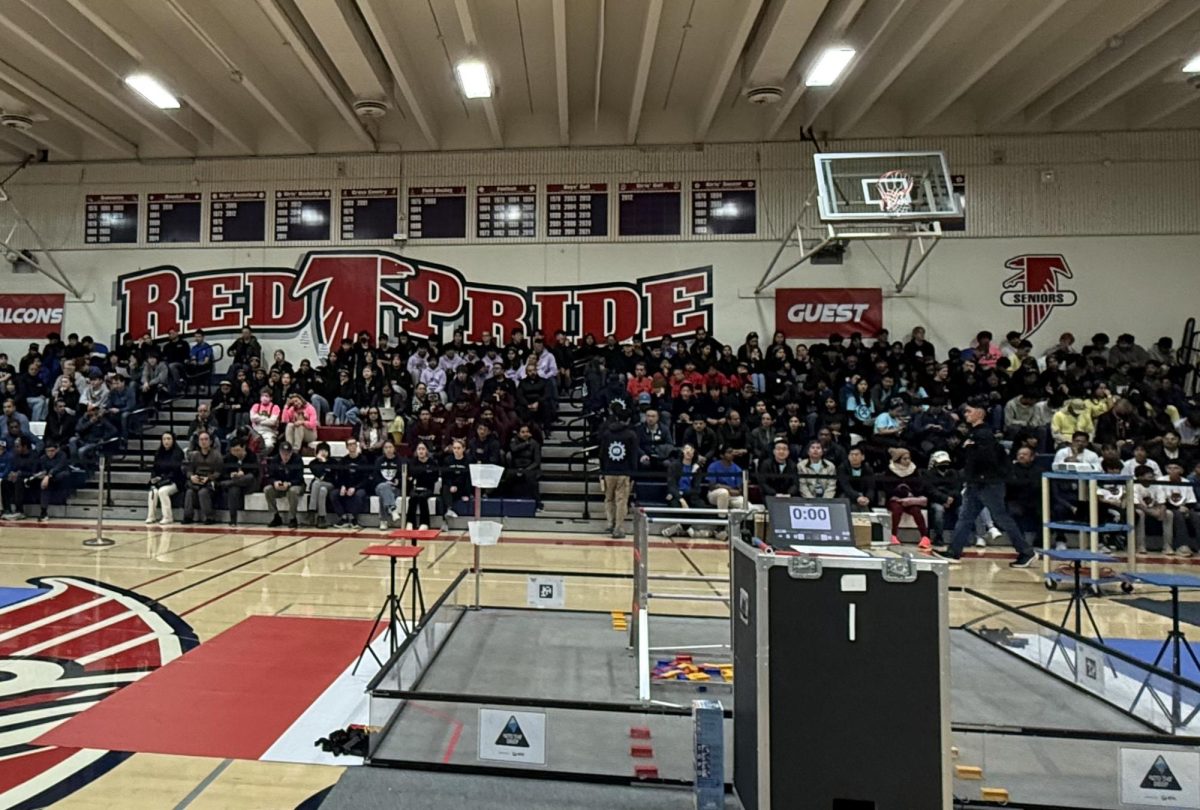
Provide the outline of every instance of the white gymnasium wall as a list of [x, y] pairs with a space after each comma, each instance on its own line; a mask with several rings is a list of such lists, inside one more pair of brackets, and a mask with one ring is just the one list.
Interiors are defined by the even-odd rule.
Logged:
[[[85, 247], [82, 239], [84, 194], [262, 189], [349, 186], [519, 183], [588, 182], [618, 182], [672, 180], [684, 181], [684, 231], [689, 220], [687, 182], [694, 179], [756, 179], [759, 183], [759, 234], [742, 238], [686, 237], [673, 241], [612, 239], [583, 243], [501, 242], [410, 243], [404, 255], [457, 267], [469, 281], [517, 286], [558, 285], [620, 280], [708, 265], [713, 266], [716, 335], [736, 343], [748, 329], [770, 332], [774, 327], [773, 300], [747, 297], [811, 188], [810, 146], [794, 143], [708, 146], [702, 149], [656, 148], [520, 151], [187, 162], [36, 165], [19, 174], [7, 188], [84, 296], [67, 306], [65, 329], [108, 339], [116, 326], [115, 277], [121, 273], [168, 263], [189, 271], [252, 266], [292, 267], [307, 248], [340, 246], [340, 241], [285, 246]], [[1077, 305], [1057, 308], [1034, 339], [1040, 347], [1068, 328], [1083, 337], [1098, 329], [1135, 332], [1142, 340], [1181, 333], [1184, 318], [1197, 314], [1197, 259], [1200, 247], [1200, 132], [1166, 132], [842, 143], [830, 145], [837, 150], [944, 148], [953, 172], [967, 175], [968, 233], [946, 238], [903, 297], [885, 297], [885, 323], [896, 336], [921, 322], [940, 345], [962, 344], [981, 327], [1000, 332], [1020, 327], [1020, 310], [1000, 304], [1001, 283], [1012, 274], [1003, 264], [1013, 256], [1032, 253], [1063, 254], [1074, 276], [1060, 285], [1078, 293]], [[800, 267], [778, 286], [890, 286], [890, 281], [863, 243], [855, 243], [842, 266]], [[59, 291], [49, 280], [1, 269], [0, 292]], [[881, 245], [875, 247], [885, 264], [894, 264], [899, 253]], [[23, 341], [0, 341], [0, 350], [19, 353]]]

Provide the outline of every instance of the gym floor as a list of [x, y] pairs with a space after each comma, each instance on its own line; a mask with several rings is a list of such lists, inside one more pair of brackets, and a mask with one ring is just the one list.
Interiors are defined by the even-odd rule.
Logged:
[[[360, 555], [362, 548], [389, 540], [378, 531], [274, 531], [263, 528], [185, 527], [163, 529], [131, 523], [110, 524], [104, 533], [117, 544], [100, 550], [82, 544], [95, 533], [90, 523], [0, 524], [0, 672], [0, 777], [0, 807], [292, 808], [315, 803], [346, 769], [312, 747], [313, 739], [338, 727], [355, 706], [335, 706], [327, 686], [365, 683], [375, 669], [369, 656], [352, 681], [350, 671], [386, 591], [386, 563]], [[515, 533], [484, 550], [484, 567], [626, 573], [631, 570], [631, 543], [593, 535]], [[1006, 546], [973, 552], [952, 574], [951, 585], [968, 586], [1056, 622], [1061, 618], [1066, 594], [1044, 589], [1040, 569], [1011, 570]], [[1166, 615], [1127, 603], [1132, 599], [1165, 600], [1165, 595], [1140, 587], [1132, 597], [1093, 599], [1092, 609], [1105, 638], [1161, 640], [1170, 627]], [[650, 564], [654, 573], [724, 575], [729, 564], [726, 545], [712, 540], [651, 537]], [[426, 602], [432, 602], [471, 561], [472, 549], [466, 538], [453, 533], [425, 544], [420, 563]], [[631, 599], [629, 580], [572, 578], [566, 593], [566, 608], [627, 612]], [[89, 744], [85, 727], [77, 749], [35, 743], [42, 735], [71, 732], [71, 720], [116, 690], [124, 710]], [[526, 576], [497, 574], [485, 577], [484, 604], [520, 607], [526, 605]], [[200, 647], [171, 670], [181, 676], [154, 688], [134, 682], [147, 667], [168, 666], [198, 642]], [[211, 693], [227, 697], [219, 706], [239, 705], [238, 723], [205, 725], [205, 702]], [[725, 610], [719, 602], [671, 602], [662, 611], [715, 617]], [[951, 619], [955, 626], [982, 613], [981, 602], [952, 594]], [[1199, 561], [1139, 558], [1139, 570], [1192, 571]], [[91, 681], [69, 684], [70, 679], [132, 670], [119, 689]], [[194, 712], [199, 721], [175, 726], [154, 723], [178, 710]], [[666, 583], [661, 590], [695, 591], [696, 583]], [[29, 667], [21, 658], [53, 661], [54, 667]], [[223, 690], [195, 689], [215, 679], [226, 681]], [[142, 751], [131, 755], [105, 755], [104, 751]]]

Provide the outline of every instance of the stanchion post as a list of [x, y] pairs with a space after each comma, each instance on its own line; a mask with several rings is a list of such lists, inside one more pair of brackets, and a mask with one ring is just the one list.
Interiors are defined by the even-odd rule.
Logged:
[[[481, 575], [480, 571], [481, 559], [480, 545], [473, 542], [474, 591], [474, 607], [476, 610], [480, 609], [480, 594], [481, 588], [480, 579]], [[477, 522], [481, 519], [481, 505], [482, 491], [480, 486], [476, 485], [474, 489], [475, 493], [474, 502], [474, 517]]]
[[1125, 483], [1125, 494], [1126, 522], [1129, 527], [1126, 531], [1127, 537], [1127, 562], [1131, 572], [1136, 572], [1137, 557], [1137, 534], [1136, 525], [1137, 517], [1135, 509], [1133, 489], [1134, 482], [1132, 477]]
[[100, 454], [100, 466], [98, 478], [97, 519], [95, 536], [83, 541], [83, 546], [94, 547], [107, 547], [115, 545], [115, 540], [105, 537], [103, 533], [103, 528], [105, 504], [105, 483], [107, 468], [107, 456]]
[[[1042, 531], [1042, 549], [1051, 549], [1051, 531], [1046, 523], [1051, 520], [1051, 505], [1050, 488], [1052, 484], [1051, 479], [1043, 476], [1041, 480]], [[1050, 562], [1048, 556], [1042, 555], [1043, 577], [1050, 572]]]

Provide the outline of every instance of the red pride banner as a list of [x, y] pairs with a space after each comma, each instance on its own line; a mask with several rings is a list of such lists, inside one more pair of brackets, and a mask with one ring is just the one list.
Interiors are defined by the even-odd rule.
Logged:
[[65, 294], [0, 294], [0, 339], [11, 338], [32, 338], [43, 339], [50, 332], [61, 332], [65, 302]]
[[881, 288], [785, 288], [776, 290], [776, 330], [781, 331], [787, 338], [826, 339], [835, 332], [847, 337], [854, 332], [860, 332], [865, 337], [871, 337], [883, 327], [883, 298]]

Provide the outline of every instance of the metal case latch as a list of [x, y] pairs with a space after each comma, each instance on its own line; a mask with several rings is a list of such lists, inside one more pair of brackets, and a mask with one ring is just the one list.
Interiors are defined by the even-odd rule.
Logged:
[[885, 558], [882, 570], [883, 579], [888, 582], [905, 583], [910, 583], [916, 580], [918, 571], [914, 560], [910, 554], [905, 554], [899, 558]]
[[820, 559], [814, 556], [799, 556], [788, 559], [788, 573], [791, 578], [796, 579], [819, 579], [822, 575], [822, 563]]

